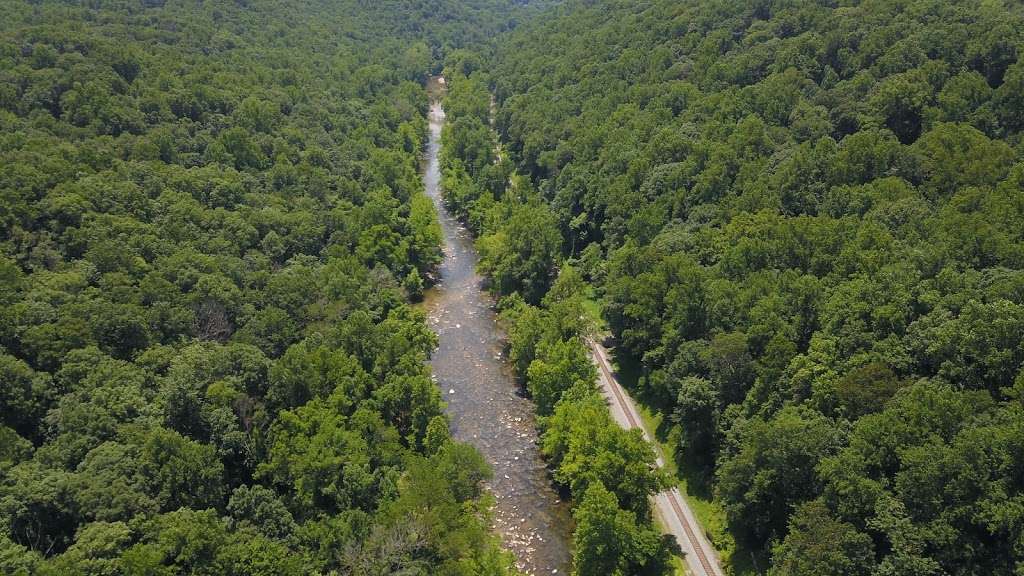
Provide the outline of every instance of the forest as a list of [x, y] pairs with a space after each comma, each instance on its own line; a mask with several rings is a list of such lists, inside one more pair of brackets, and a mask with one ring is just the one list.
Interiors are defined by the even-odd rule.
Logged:
[[[572, 273], [578, 297], [593, 298], [614, 343], [618, 364], [637, 373], [632, 391], [663, 418], [659, 434], [674, 450], [682, 477], [721, 508], [726, 529], [714, 535], [730, 571], [796, 575], [1019, 575], [1024, 568], [1024, 232], [1024, 11], [1019, 3], [913, 0], [848, 1], [568, 1], [500, 38], [492, 58], [454, 60], [453, 73], [466, 77], [464, 92], [494, 93], [499, 149], [490, 144], [482, 97], [451, 125], [452, 149], [463, 160], [450, 177], [451, 202], [478, 231], [482, 265], [499, 292], [552, 311], [564, 301], [557, 288]], [[527, 373], [541, 413], [554, 401], [548, 448], [557, 460], [565, 450], [556, 439], [569, 411], [582, 410], [577, 387], [552, 388], [547, 365], [572, 366], [572, 353], [541, 339]], [[638, 573], [621, 558], [594, 573]], [[529, 312], [522, 331], [535, 331]]]
[[[441, 161], [445, 205], [475, 235], [481, 273], [497, 297], [509, 362], [535, 405], [541, 445], [553, 482], [571, 499], [576, 576], [678, 574], [678, 548], [656, 523], [649, 497], [678, 484], [710, 509], [706, 528], [729, 574], [788, 576], [1020, 576], [1024, 568], [1024, 8], [1019, 2], [968, 0], [89, 0], [0, 1], [0, 443], [0, 572], [7, 574], [285, 574], [506, 576], [518, 573], [491, 526], [490, 466], [474, 447], [452, 439], [444, 402], [427, 363], [438, 341], [419, 303], [443, 258], [441, 230], [419, 174], [428, 114], [427, 76], [443, 72], [448, 84]], [[637, 432], [617, 427], [598, 391], [586, 338], [605, 336], [631, 392], [658, 421], [657, 441], [670, 450], [678, 474], [657, 468], [654, 448]]]
[[482, 35], [508, 27], [511, 12], [490, 1], [469, 9], [457, 2], [387, 4], [296, 0], [145, 2], [4, 2], [0, 28], [0, 572], [7, 574], [510, 574], [511, 561], [489, 530], [488, 466], [471, 446], [451, 441], [441, 398], [424, 362], [437, 340], [413, 302], [442, 254], [436, 214], [423, 192], [417, 167], [426, 129], [427, 95], [421, 83], [456, 36], [431, 10], [465, 18]]

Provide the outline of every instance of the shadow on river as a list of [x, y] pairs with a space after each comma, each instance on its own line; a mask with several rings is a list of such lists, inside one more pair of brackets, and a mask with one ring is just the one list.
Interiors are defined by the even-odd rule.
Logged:
[[515, 554], [519, 569], [529, 574], [566, 574], [569, 565], [571, 520], [568, 508], [553, 489], [538, 448], [533, 403], [517, 394], [518, 387], [503, 352], [504, 338], [497, 325], [491, 296], [483, 290], [476, 270], [477, 256], [470, 233], [447, 211], [442, 202], [438, 153], [444, 113], [436, 97], [439, 87], [433, 78], [429, 141], [424, 169], [426, 191], [436, 206], [444, 238], [445, 250], [438, 284], [427, 292], [425, 300], [429, 323], [439, 337], [439, 345], [430, 362], [446, 403], [454, 437], [477, 447], [494, 469], [494, 477], [489, 487], [496, 499], [494, 514], [496, 532], [501, 536], [504, 546]]

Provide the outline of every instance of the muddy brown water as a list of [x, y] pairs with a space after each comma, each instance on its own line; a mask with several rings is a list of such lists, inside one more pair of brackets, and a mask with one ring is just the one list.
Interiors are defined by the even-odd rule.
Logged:
[[426, 190], [436, 206], [445, 242], [445, 256], [439, 270], [439, 281], [426, 295], [427, 320], [439, 337], [439, 345], [431, 360], [432, 369], [446, 403], [454, 437], [477, 447], [494, 469], [494, 476], [488, 487], [495, 496], [494, 527], [506, 548], [515, 554], [519, 569], [528, 574], [566, 574], [569, 568], [571, 521], [569, 509], [552, 487], [549, 474], [540, 455], [532, 402], [517, 393], [518, 387], [504, 352], [504, 336], [497, 323], [492, 298], [482, 287], [482, 279], [476, 272], [477, 256], [470, 233], [447, 211], [442, 201], [438, 155], [440, 136], [445, 119], [442, 107], [435, 99], [431, 104], [429, 141], [423, 169]]

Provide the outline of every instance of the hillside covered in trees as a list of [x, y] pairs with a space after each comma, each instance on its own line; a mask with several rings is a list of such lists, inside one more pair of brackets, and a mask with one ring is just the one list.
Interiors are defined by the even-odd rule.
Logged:
[[0, 572], [14, 574], [511, 574], [512, 560], [489, 531], [488, 465], [472, 447], [450, 440], [441, 397], [425, 363], [437, 341], [415, 305], [441, 258], [441, 232], [417, 171], [426, 131], [426, 75], [444, 68], [450, 85], [441, 161], [446, 203], [477, 236], [481, 270], [500, 299], [510, 361], [535, 403], [553, 480], [573, 497], [575, 570], [580, 576], [671, 573], [673, 548], [653, 523], [648, 497], [672, 483], [640, 435], [615, 426], [597, 392], [584, 340], [599, 309], [623, 372], [638, 374], [632, 391], [661, 416], [660, 439], [671, 446], [688, 487], [721, 511], [727, 529], [712, 533], [732, 571], [798, 576], [1004, 576], [1024, 574], [1024, 14], [1020, 2], [913, 0], [551, 0], [127, 0], [0, 2]]
[[[454, 96], [494, 92], [501, 149], [488, 131], [486, 98], [458, 97], [450, 133], [449, 202], [480, 235], [481, 265], [498, 291], [547, 308], [564, 297], [548, 293], [559, 271], [576, 270], [594, 289], [622, 366], [637, 366], [636, 392], [664, 415], [663, 436], [672, 444], [690, 487], [713, 494], [729, 525], [719, 544], [732, 553], [733, 567], [787, 575], [1019, 575], [1024, 568], [1024, 146], [1024, 11], [1019, 3], [913, 1], [813, 2], [709, 0], [571, 1], [501, 37], [493, 59], [460, 52], [449, 59]], [[543, 365], [528, 370], [540, 407], [577, 402], [579, 390], [564, 379], [552, 390]], [[545, 345], [537, 351], [571, 374], [572, 349]], [[621, 560], [603, 569], [633, 573]]]
[[0, 35], [0, 572], [7, 574], [506, 574], [512, 563], [489, 532], [488, 499], [480, 485], [490, 471], [474, 448], [450, 441], [441, 399], [424, 362], [436, 342], [421, 313], [410, 305], [441, 256], [436, 218], [417, 172], [428, 100], [422, 82], [467, 21], [480, 36], [509, 28], [513, 4], [287, 0], [134, 2], [1, 2]]

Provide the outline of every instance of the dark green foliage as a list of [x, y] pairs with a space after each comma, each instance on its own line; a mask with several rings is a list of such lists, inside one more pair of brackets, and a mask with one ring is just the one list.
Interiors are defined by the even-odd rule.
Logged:
[[[461, 90], [456, 108], [462, 117], [488, 119], [464, 101], [487, 86], [494, 91], [501, 157], [493, 166], [514, 165], [512, 187], [494, 187], [472, 163], [452, 169], [452, 202], [483, 234], [501, 234], [514, 218], [510, 190], [526, 206], [538, 195], [552, 215], [561, 238], [556, 260], [576, 265], [593, 285], [621, 357], [639, 364], [639, 392], [674, 418], [679, 453], [693, 479], [707, 479], [739, 540], [776, 574], [1017, 574], [1022, 566], [1019, 469], [1006, 466], [1016, 452], [1024, 346], [1024, 160], [1022, 143], [1024, 14], [1019, 3], [949, 2], [740, 2], [731, 0], [626, 2], [569, 1], [502, 38], [485, 71], [468, 74], [480, 88]], [[529, 365], [535, 358], [539, 319], [526, 312], [511, 334], [512, 360]], [[477, 151], [477, 131], [463, 130], [460, 150]], [[536, 217], [535, 238], [546, 238], [549, 218]]]
[[772, 573], [794, 576], [867, 576], [874, 562], [872, 540], [850, 524], [834, 519], [827, 506], [820, 501], [813, 501], [801, 506], [791, 517], [788, 535], [784, 544], [775, 551], [775, 568]]
[[793, 505], [820, 491], [814, 468], [821, 459], [834, 453], [839, 445], [839, 437], [832, 423], [813, 411], [785, 408], [769, 421], [754, 419], [741, 425], [733, 432], [738, 435], [739, 451], [723, 458], [717, 473], [717, 488], [726, 506], [727, 519], [738, 537], [748, 542], [764, 542], [785, 533], [787, 520]]
[[717, 453], [720, 441], [719, 436], [720, 402], [718, 394], [711, 381], [699, 377], [687, 376], [674, 385], [678, 388], [678, 396], [675, 400], [675, 409], [672, 415], [673, 420], [679, 424], [683, 432], [683, 437], [680, 441], [679, 450], [684, 459], [706, 467], [713, 462], [714, 457]]
[[640, 363], [640, 389], [674, 417], [680, 454], [711, 482], [737, 537], [780, 574], [1016, 574], [1022, 566], [1024, 339], [1024, 16], [1018, 3], [919, 0], [833, 3], [571, 0], [529, 21], [517, 2], [166, 2], [5, 3], [0, 21], [0, 571], [5, 573], [388, 574], [502, 574], [509, 564], [486, 531], [485, 467], [474, 452], [449, 440], [438, 394], [423, 366], [434, 337], [405, 300], [419, 296], [441, 256], [439, 230], [417, 174], [427, 100], [419, 81], [444, 63], [450, 86], [442, 161], [446, 201], [479, 238], [481, 269], [504, 298], [511, 359], [544, 418], [544, 449], [577, 503], [577, 570], [581, 573], [659, 573], [666, 550], [650, 529], [646, 497], [662, 485], [646, 443], [614, 426], [592, 388], [593, 371], [582, 348], [581, 294], [591, 282], [622, 355]]
[[881, 559], [881, 569], [903, 573], [913, 565], [934, 567], [961, 563], [981, 567], [986, 574], [1012, 573], [1018, 561], [1014, 543], [1024, 531], [1020, 515], [1013, 512], [1021, 498], [1019, 460], [1022, 438], [1022, 414], [1019, 402], [996, 404], [987, 392], [956, 390], [944, 384], [923, 381], [900, 391], [882, 412], [863, 417], [856, 423], [846, 448], [821, 463], [820, 475], [824, 483], [824, 500], [839, 518], [872, 535], [878, 549], [894, 551]]

